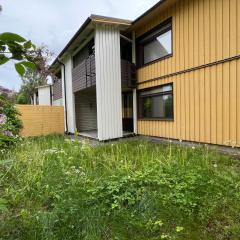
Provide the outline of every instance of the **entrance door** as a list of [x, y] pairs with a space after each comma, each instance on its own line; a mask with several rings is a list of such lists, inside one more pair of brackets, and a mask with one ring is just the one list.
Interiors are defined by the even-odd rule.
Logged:
[[129, 132], [133, 132], [133, 96], [132, 92], [125, 92], [123, 93], [122, 94], [122, 105], [123, 111], [122, 109], [123, 117], [123, 131]]

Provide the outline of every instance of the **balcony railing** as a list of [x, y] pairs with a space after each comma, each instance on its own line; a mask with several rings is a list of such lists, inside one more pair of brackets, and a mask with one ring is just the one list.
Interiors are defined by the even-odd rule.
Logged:
[[[76, 92], [92, 86], [96, 85], [95, 62], [95, 56], [91, 55], [82, 62], [75, 67], [72, 71], [72, 80], [73, 92]], [[135, 64], [130, 63], [129, 61], [121, 59], [121, 74], [122, 88], [125, 89], [130, 89], [134, 87], [136, 82], [136, 69]]]

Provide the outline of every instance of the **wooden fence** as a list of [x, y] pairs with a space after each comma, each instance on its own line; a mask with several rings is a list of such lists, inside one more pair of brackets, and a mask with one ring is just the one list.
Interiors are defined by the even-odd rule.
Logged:
[[21, 136], [25, 137], [36, 136], [49, 135], [47, 134], [58, 133], [63, 134], [64, 132], [64, 108], [61, 106], [42, 106], [36, 105], [38, 106], [28, 105], [17, 105], [17, 107], [21, 114], [21, 119], [23, 123], [23, 128], [21, 132]]

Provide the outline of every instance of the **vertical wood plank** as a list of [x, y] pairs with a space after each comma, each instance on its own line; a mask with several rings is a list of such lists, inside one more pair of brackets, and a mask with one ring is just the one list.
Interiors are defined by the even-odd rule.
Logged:
[[200, 120], [200, 92], [199, 90], [200, 86], [199, 73], [200, 72], [196, 71], [194, 73], [194, 89], [195, 103], [194, 107], [195, 111], [195, 125], [194, 123], [195, 129], [195, 141], [200, 141], [200, 126], [199, 128]]
[[[181, 95], [181, 103], [180, 108], [181, 110], [183, 105], [184, 107], [186, 103], [185, 100], [185, 83], [184, 74], [181, 74], [180, 77], [180, 83], [181, 89], [180, 87], [181, 91], [180, 89]], [[181, 111], [181, 140], [185, 139], [186, 137], [186, 111]]]
[[217, 0], [216, 3], [216, 44], [217, 56], [217, 60], [221, 60], [223, 56], [223, 23], [223, 6], [222, 1], [224, 0]]
[[237, 83], [236, 81], [237, 87], [236, 86], [237, 94], [237, 103], [236, 105], [237, 109], [236, 113], [237, 117], [237, 130], [236, 128], [237, 136], [237, 144], [240, 148], [240, 123], [239, 125], [240, 121], [240, 60], [237, 60]]
[[188, 67], [190, 68], [194, 66], [194, 60], [193, 62], [194, 56], [194, 24], [193, 20], [194, 18], [194, 4], [193, 0], [190, 0], [189, 3], [189, 14], [188, 23], [189, 27], [188, 32], [189, 35], [188, 40], [188, 50], [189, 48], [188, 55], [189, 62]]
[[229, 57], [230, 49], [230, 13], [229, 4], [229, 0], [224, 0], [223, 3], [223, 36], [222, 34], [223, 42], [223, 57], [224, 59]]
[[216, 78], [216, 66], [214, 66], [211, 68], [210, 75], [211, 81], [210, 79], [211, 85], [210, 87], [211, 91], [211, 125], [210, 123], [211, 129], [211, 142], [214, 144], [218, 143], [217, 142], [217, 100], [217, 95]]
[[237, 14], [240, 14], [238, 13], [237, 12], [237, 0], [230, 0], [230, 33], [230, 56], [234, 56], [237, 55]]
[[210, 62], [210, 3], [209, 1], [211, 0], [204, 0], [204, 62], [205, 64]]
[[237, 1], [237, 7], [236, 5], [237, 13], [237, 25], [236, 23], [237, 27], [237, 54], [240, 54], [240, 1], [238, 0]]
[[199, 126], [200, 130], [200, 142], [204, 142], [205, 138], [205, 110], [205, 90], [205, 71], [206, 70], [203, 69], [199, 70], [199, 81], [200, 85], [199, 88], [200, 100], [199, 104], [200, 112], [200, 122]]
[[223, 97], [222, 101], [223, 105], [223, 130], [222, 128], [223, 134], [223, 143], [230, 144], [230, 136], [229, 132], [230, 128], [229, 115], [230, 117], [229, 106], [230, 108], [229, 101], [230, 97], [229, 95], [230, 91], [229, 84], [229, 63], [224, 63], [223, 66]]
[[186, 140], [190, 140], [190, 113], [191, 115], [190, 110], [190, 84], [189, 73], [185, 73], [187, 74], [184, 74], [185, 92], [185, 138]]
[[204, 137], [205, 141], [203, 142], [211, 143], [211, 113], [212, 109], [211, 94], [211, 81], [212, 81], [210, 73], [210, 68], [206, 68], [205, 70], [205, 74], [204, 78], [205, 86], [204, 85], [205, 92], [204, 103], [205, 101], [204, 110], [205, 108], [204, 116], [205, 114], [204, 122], [205, 128], [204, 126], [205, 131], [205, 135]]
[[180, 63], [179, 61], [180, 66], [179, 70], [183, 70], [185, 68], [184, 55], [185, 48], [184, 47], [184, 14], [183, 10], [184, 8], [183, 1], [180, 1], [180, 11], [179, 9], [180, 13], [179, 12], [180, 16], [180, 20], [179, 18], [180, 22], [179, 21], [180, 28], [179, 37], [179, 41], [180, 47], [179, 45], [180, 59]]
[[183, 36], [184, 41], [183, 46], [184, 44], [184, 69], [188, 69], [189, 67], [189, 24], [189, 2], [188, 0], [184, 0], [183, 11], [184, 12], [183, 17], [183, 26], [184, 32], [183, 30], [184, 38]]
[[205, 59], [204, 44], [205, 32], [205, 28], [204, 11], [204, 0], [199, 0], [199, 37], [198, 41], [199, 45], [199, 53], [198, 51], [199, 59], [199, 65], [203, 65], [205, 63]]
[[234, 61], [230, 63], [230, 87], [229, 102], [230, 120], [230, 135], [231, 145], [234, 146], [237, 144], [237, 130], [236, 132], [237, 126], [237, 68], [236, 70], [237, 65], [237, 61]]
[[199, 5], [198, 7], [199, 0], [195, 0], [197, 1], [194, 1], [194, 20], [193, 18], [194, 26], [194, 66], [198, 66], [199, 64], [199, 56], [198, 58], [199, 50], [199, 22], [198, 17], [199, 9]]
[[193, 141], [195, 140], [195, 125], [194, 127], [195, 119], [195, 103], [194, 82], [195, 81], [194, 77], [194, 73], [192, 72], [190, 72], [189, 76], [190, 94], [189, 105], [190, 103], [190, 108], [189, 112], [190, 116], [189, 120], [190, 122], [190, 140]]
[[216, 61], [216, 29], [216, 1], [219, 1], [217, 0], [210, 0], [210, 62], [212, 62]]
[[222, 87], [223, 81], [222, 69], [223, 67], [222, 65], [218, 65], [216, 68], [217, 72], [217, 123], [216, 121], [217, 129], [217, 144], [222, 144], [223, 142], [223, 132], [222, 134], [223, 128], [223, 85]]

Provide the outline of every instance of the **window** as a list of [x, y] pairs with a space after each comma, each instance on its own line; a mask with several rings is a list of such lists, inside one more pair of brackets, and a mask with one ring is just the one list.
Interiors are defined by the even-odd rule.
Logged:
[[172, 83], [167, 85], [161, 86], [157, 88], [153, 88], [148, 90], [141, 91], [138, 96], [139, 108], [139, 118], [146, 119], [173, 119], [173, 87]]
[[137, 44], [138, 48], [137, 50], [138, 58], [138, 66], [142, 66], [145, 64], [147, 64], [159, 59], [161, 59], [171, 55], [172, 53], [172, 23], [171, 19], [166, 21], [149, 32], [145, 34], [137, 40]]

